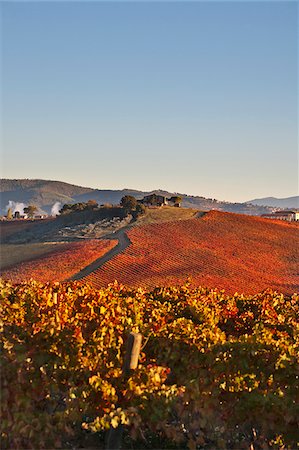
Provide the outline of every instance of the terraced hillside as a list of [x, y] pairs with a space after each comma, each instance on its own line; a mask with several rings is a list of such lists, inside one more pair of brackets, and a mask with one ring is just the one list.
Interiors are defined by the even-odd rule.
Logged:
[[202, 217], [163, 223], [154, 223], [132, 228], [127, 234], [132, 243], [124, 252], [116, 256], [84, 279], [97, 287], [105, 286], [117, 279], [121, 283], [134, 287], [139, 286], [150, 287], [158, 285], [182, 284], [191, 276], [193, 286], [203, 285], [223, 289], [230, 293], [241, 292], [248, 294], [254, 293], [270, 287], [284, 293], [291, 293], [298, 291], [299, 281], [298, 261], [299, 245], [299, 228], [294, 224], [276, 222], [265, 219], [215, 211], [211, 211]]

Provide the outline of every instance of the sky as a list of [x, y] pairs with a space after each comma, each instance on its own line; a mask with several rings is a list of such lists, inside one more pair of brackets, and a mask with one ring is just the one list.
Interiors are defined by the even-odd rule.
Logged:
[[122, 1], [34, 1], [1, 1], [1, 79], [2, 115], [1, 178], [36, 178], [58, 180], [100, 189], [115, 189], [130, 188], [144, 190], [159, 189], [232, 201], [243, 201], [267, 196], [286, 197], [298, 194], [298, 5], [295, 1]]

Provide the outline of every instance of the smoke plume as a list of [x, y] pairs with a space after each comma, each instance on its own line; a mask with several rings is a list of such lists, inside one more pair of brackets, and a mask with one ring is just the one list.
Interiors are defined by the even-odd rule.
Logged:
[[24, 203], [16, 202], [9, 200], [9, 202], [7, 206], [5, 207], [6, 213], [8, 212], [9, 208], [11, 209], [13, 214], [17, 211], [22, 215], [24, 214], [24, 209], [26, 206]]
[[57, 202], [52, 206], [51, 211], [51, 215], [54, 216], [58, 215], [62, 205], [61, 204], [60, 202]]

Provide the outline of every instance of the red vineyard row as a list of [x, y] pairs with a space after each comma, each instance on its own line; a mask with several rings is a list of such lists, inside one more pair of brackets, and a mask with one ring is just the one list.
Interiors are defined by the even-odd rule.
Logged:
[[1, 274], [2, 278], [11, 280], [14, 284], [32, 279], [41, 282], [62, 281], [72, 276], [97, 259], [101, 257], [116, 245], [117, 241], [113, 240], [89, 240], [77, 242], [66, 243], [59, 249], [30, 261], [21, 263], [8, 270], [4, 270]]
[[191, 276], [193, 286], [203, 285], [223, 289], [230, 293], [239, 292], [250, 294], [269, 288], [289, 294], [298, 290], [299, 279], [297, 267], [299, 242], [299, 227], [254, 217], [211, 211], [202, 218], [148, 225], [134, 228], [127, 233], [132, 243], [123, 253], [118, 255], [83, 280], [91, 283], [97, 288], [105, 286], [115, 280], [133, 287], [139, 286], [150, 287], [158, 285], [182, 284]]

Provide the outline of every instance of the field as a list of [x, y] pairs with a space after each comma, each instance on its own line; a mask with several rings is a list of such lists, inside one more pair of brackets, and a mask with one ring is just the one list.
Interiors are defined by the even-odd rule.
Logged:
[[97, 287], [105, 286], [115, 280], [133, 287], [142, 286], [147, 287], [171, 285], [184, 283], [188, 277], [192, 277], [192, 287], [201, 285], [223, 289], [232, 294], [236, 292], [250, 294], [269, 288], [288, 294], [298, 291], [299, 281], [298, 265], [299, 229], [296, 225], [256, 217], [212, 211], [199, 218], [195, 218], [137, 226], [127, 232], [132, 244], [122, 253], [115, 257], [84, 279]]
[[2, 244], [1, 249], [0, 270], [6, 269], [17, 264], [21, 262], [32, 260], [53, 251], [55, 248], [55, 251], [59, 250], [63, 250], [65, 244], [59, 243], [34, 243], [32, 244]]
[[[102, 256], [108, 251], [116, 245], [117, 241], [109, 240], [90, 240], [60, 244], [50, 251], [35, 258], [29, 261], [26, 261], [16, 264], [12, 267], [1, 271], [1, 278], [8, 279], [15, 283], [33, 279], [43, 282], [52, 281], [62, 281], [72, 276], [91, 263]], [[38, 249], [43, 250], [46, 244], [30, 244], [25, 246], [28, 252], [35, 248], [37, 252]], [[18, 247], [8, 245], [2, 247]], [[18, 253], [14, 256], [21, 258]]]
[[[3, 245], [4, 259], [14, 265], [2, 271], [0, 283], [0, 324], [2, 389], [1, 438], [2, 449], [37, 448], [69, 449], [78, 448], [105, 448], [105, 435], [108, 430], [124, 425], [123, 448], [129, 450], [148, 449], [228, 449], [237, 450], [277, 448], [283, 450], [297, 448], [299, 443], [298, 340], [298, 272], [299, 233], [298, 225], [254, 217], [214, 211], [204, 214], [182, 210], [152, 209], [140, 220], [115, 233], [113, 240], [85, 240], [58, 244]], [[124, 378], [122, 370], [129, 332], [141, 333], [143, 341], [137, 369]], [[95, 261], [101, 266], [81, 281], [71, 282], [65, 281]], [[106, 253], [115, 247], [114, 251], [123, 250], [115, 256]], [[32, 260], [13, 263], [27, 256]]]
[[1, 241], [11, 235], [29, 230], [37, 224], [41, 224], [48, 223], [54, 220], [55, 219], [38, 219], [33, 221], [31, 220], [25, 220], [5, 221], [1, 221], [0, 224], [0, 233]]
[[[236, 292], [250, 294], [269, 288], [288, 294], [298, 291], [299, 275], [297, 264], [299, 253], [299, 226], [295, 224], [249, 216], [213, 211], [206, 213], [180, 208], [148, 208], [145, 215], [127, 227], [127, 234], [131, 242], [128, 247], [108, 261], [99, 262], [99, 267], [83, 279], [97, 288], [104, 287], [115, 280], [132, 287], [140, 286], [150, 288], [155, 286], [178, 285], [185, 283], [188, 278], [192, 286], [204, 286], [221, 289], [231, 294]], [[2, 245], [2, 276], [17, 282], [35, 278], [39, 281], [62, 281], [77, 273], [85, 266], [98, 259], [114, 246], [116, 242], [97, 240], [86, 240], [78, 242], [59, 244], [41, 243], [18, 245]], [[1, 229], [8, 233], [21, 227], [30, 227], [30, 223], [4, 224]], [[116, 234], [115, 239], [121, 238]]]
[[147, 208], [144, 216], [141, 216], [138, 221], [138, 225], [143, 225], [153, 223], [162, 222], [166, 222], [178, 220], [184, 220], [189, 219], [199, 214], [198, 210], [189, 208], [177, 208], [169, 206], [164, 206], [161, 208]]
[[[299, 436], [298, 370], [299, 328], [298, 324], [299, 304], [298, 294], [288, 297], [268, 291], [254, 296], [228, 296], [213, 290], [168, 287], [146, 291], [141, 289], [134, 290], [115, 284], [98, 291], [91, 287], [77, 283], [40, 284], [35, 282], [18, 285], [0, 282], [1, 302], [0, 306], [1, 376], [1, 449], [55, 449], [104, 448], [105, 431], [123, 424], [124, 429], [123, 449], [214, 449], [220, 450], [277, 449], [285, 450], [298, 448]], [[127, 380], [121, 376], [128, 332], [140, 332], [143, 340], [137, 368], [131, 371]]]

